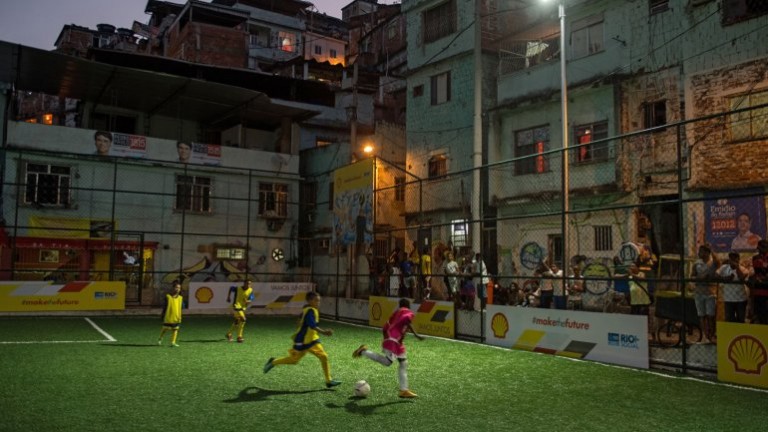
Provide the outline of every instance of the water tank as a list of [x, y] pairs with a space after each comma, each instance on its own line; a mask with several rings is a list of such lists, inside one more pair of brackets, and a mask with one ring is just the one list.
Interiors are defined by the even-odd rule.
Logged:
[[103, 33], [110, 33], [110, 34], [115, 32], [115, 26], [114, 26], [110, 24], [97, 24], [97, 28], [98, 32]]

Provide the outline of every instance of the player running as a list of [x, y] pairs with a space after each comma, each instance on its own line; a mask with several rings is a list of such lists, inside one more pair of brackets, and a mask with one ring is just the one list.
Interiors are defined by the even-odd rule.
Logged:
[[299, 322], [299, 326], [292, 338], [294, 342], [293, 346], [289, 351], [289, 355], [281, 358], [270, 358], [264, 366], [263, 370], [266, 375], [274, 366], [281, 365], [293, 365], [298, 363], [308, 351], [320, 360], [327, 388], [331, 388], [339, 385], [342, 383], [331, 378], [330, 367], [328, 356], [320, 342], [318, 334], [319, 333], [330, 337], [334, 332], [330, 329], [323, 329], [318, 326], [319, 320], [319, 311], [320, 295], [314, 292], [308, 292], [306, 295], [307, 304], [304, 308]]
[[[239, 287], [231, 287], [227, 297], [227, 302], [232, 301], [233, 313], [234, 321], [229, 330], [225, 336], [227, 340], [231, 342], [233, 338], [233, 332], [237, 329], [237, 343], [244, 343], [243, 334], [246, 321], [246, 310], [253, 299], [252, 281], [248, 279]], [[234, 293], [234, 299], [231, 298]]]
[[406, 348], [403, 342], [409, 329], [418, 340], [422, 340], [425, 338], [417, 333], [410, 324], [414, 317], [414, 313], [410, 309], [410, 301], [404, 298], [399, 301], [399, 309], [394, 312], [382, 329], [384, 338], [382, 343], [383, 355], [375, 352], [369, 351], [366, 345], [362, 345], [354, 351], [353, 358], [358, 358], [364, 356], [387, 367], [391, 365], [396, 358], [399, 363], [398, 375], [400, 388], [399, 398], [416, 398], [418, 395], [409, 390], [407, 372], [407, 368], [408, 364], [406, 354]]

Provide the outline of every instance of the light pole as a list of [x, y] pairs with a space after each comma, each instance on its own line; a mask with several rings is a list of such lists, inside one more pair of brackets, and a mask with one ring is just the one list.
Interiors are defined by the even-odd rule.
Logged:
[[561, 112], [562, 134], [562, 145], [563, 149], [561, 158], [562, 168], [562, 234], [563, 238], [562, 243], [563, 269], [563, 295], [565, 295], [567, 279], [570, 272], [570, 262], [568, 254], [569, 228], [568, 213], [570, 208], [569, 203], [569, 165], [568, 142], [568, 121], [566, 63], [565, 9], [564, 0], [560, 0], [558, 6], [558, 12], [560, 24], [560, 58], [561, 80]]

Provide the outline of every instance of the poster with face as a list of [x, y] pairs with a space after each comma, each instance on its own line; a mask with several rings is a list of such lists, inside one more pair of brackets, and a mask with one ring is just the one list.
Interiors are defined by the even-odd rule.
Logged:
[[[731, 251], [744, 252], [755, 251], [758, 241], [766, 237], [766, 221], [764, 196], [760, 196], [731, 198], [721, 196], [705, 201], [705, 231], [706, 241], [712, 245], [713, 251], [722, 253]], [[746, 191], [739, 191], [740, 195]]]
[[183, 163], [191, 164], [212, 165], [217, 166], [221, 164], [221, 146], [217, 145], [179, 141], [177, 144], [178, 162]]

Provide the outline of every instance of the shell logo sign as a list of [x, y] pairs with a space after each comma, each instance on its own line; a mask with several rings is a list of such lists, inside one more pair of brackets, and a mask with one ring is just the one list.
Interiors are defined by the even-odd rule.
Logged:
[[506, 335], [509, 330], [509, 323], [505, 315], [501, 313], [497, 313], [492, 317], [491, 324], [491, 328], [493, 332], [494, 337], [504, 339]]
[[737, 372], [749, 374], [760, 374], [767, 360], [766, 355], [766, 347], [757, 339], [750, 335], [743, 335], [732, 340], [728, 347], [728, 358]]
[[214, 296], [213, 291], [210, 287], [206, 286], [201, 286], [203, 287], [198, 288], [194, 295], [198, 302], [205, 304], [210, 303]]
[[721, 322], [717, 322], [717, 335], [718, 339], [717, 350], [718, 364], [718, 380], [752, 386], [768, 388], [768, 370], [765, 366], [768, 362], [768, 326]]

